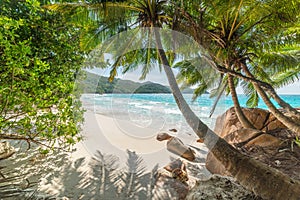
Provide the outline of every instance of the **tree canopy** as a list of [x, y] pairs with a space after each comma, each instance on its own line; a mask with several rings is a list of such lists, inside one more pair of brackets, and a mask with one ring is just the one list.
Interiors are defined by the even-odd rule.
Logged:
[[79, 51], [79, 36], [80, 30], [65, 21], [61, 15], [48, 10], [43, 9], [38, 1], [34, 0], [22, 1], [15, 1], [3, 0], [0, 4], [0, 104], [0, 139], [9, 139], [22, 140], [42, 144], [52, 145], [56, 142], [62, 142], [62, 144], [73, 144], [80, 138], [79, 133], [79, 124], [82, 120], [82, 112], [75, 83], [81, 67], [81, 63], [83, 59], [83, 52]]

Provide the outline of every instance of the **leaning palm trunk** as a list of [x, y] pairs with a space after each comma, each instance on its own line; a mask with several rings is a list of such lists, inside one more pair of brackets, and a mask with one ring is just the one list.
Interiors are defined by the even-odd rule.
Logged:
[[232, 70], [227, 69], [224, 67], [220, 66], [216, 66], [215, 63], [211, 62], [212, 66], [213, 67], [220, 72], [229, 74], [236, 77], [240, 78], [245, 81], [247, 82], [251, 82], [253, 84], [255, 83], [268, 93], [287, 113], [288, 115], [296, 117], [296, 119], [300, 119], [300, 112], [296, 109], [291, 106], [286, 102], [281, 99], [275, 91], [273, 87], [267, 83], [265, 82], [260, 81], [255, 78], [248, 69], [248, 68], [242, 65], [243, 69], [245, 72], [247, 76], [245, 76], [240, 73], [236, 72]]
[[[267, 93], [277, 102], [279, 106], [285, 110], [290, 116], [293, 116], [297, 118], [298, 119], [300, 119], [300, 112], [299, 112], [289, 104], [286, 102], [279, 96], [271, 85], [267, 84], [267, 87], [264, 87], [264, 85], [257, 84], [260, 86], [258, 87], [264, 88]], [[243, 63], [242, 66], [242, 67], [248, 77], [255, 78], [251, 72], [249, 70]]]
[[155, 37], [160, 58], [175, 100], [186, 121], [196, 134], [203, 140], [206, 145], [214, 155], [225, 167], [241, 185], [263, 198], [270, 199], [286, 199], [295, 200], [299, 198], [300, 194], [300, 182], [294, 180], [280, 172], [261, 163], [247, 156], [242, 154], [230, 145], [223, 139], [218, 136], [203, 123], [194, 113], [188, 105], [179, 89], [174, 75], [171, 69], [165, 53], [162, 47], [160, 36], [158, 30], [155, 30]]
[[[281, 122], [288, 128], [296, 133], [296, 135], [300, 136], [300, 124], [295, 121], [291, 118], [286, 116], [276, 108], [269, 98], [266, 93], [258, 83], [253, 82], [253, 85], [255, 89], [259, 94], [266, 105], [269, 109], [272, 114]], [[252, 78], [253, 78], [253, 76], [249, 70], [248, 71], [247, 67], [243, 66], [243, 70], [244, 70], [246, 75]], [[278, 96], [277, 93], [276, 95]]]
[[295, 121], [292, 120], [292, 118], [286, 116], [276, 108], [269, 98], [265, 92], [258, 84], [254, 83], [253, 84], [253, 85], [255, 89], [259, 94], [266, 105], [269, 109], [272, 114], [281, 122], [288, 128], [293, 131], [294, 131], [296, 135], [300, 136], [300, 124]]
[[231, 96], [233, 101], [236, 114], [240, 122], [244, 128], [254, 128], [252, 129], [256, 128], [252, 125], [244, 114], [241, 108], [239, 103], [237, 94], [235, 88], [234, 82], [233, 81], [233, 77], [230, 75], [228, 75], [228, 85], [230, 90]]
[[269, 95], [278, 103], [278, 105], [286, 111], [287, 111], [288, 114], [294, 117], [295, 117], [300, 120], [300, 112], [299, 112], [294, 108], [287, 103], [282, 99], [281, 98], [275, 91], [273, 88], [271, 88], [266, 90]]

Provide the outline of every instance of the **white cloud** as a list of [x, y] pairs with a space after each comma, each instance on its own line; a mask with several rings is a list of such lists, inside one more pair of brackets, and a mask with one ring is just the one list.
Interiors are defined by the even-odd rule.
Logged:
[[278, 93], [281, 94], [300, 94], [300, 81], [299, 81], [295, 83], [284, 87], [277, 90]]

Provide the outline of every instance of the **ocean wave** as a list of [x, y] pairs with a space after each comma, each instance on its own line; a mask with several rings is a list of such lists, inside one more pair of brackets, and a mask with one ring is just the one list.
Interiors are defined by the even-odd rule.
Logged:
[[163, 113], [164, 112], [167, 114], [176, 114], [181, 115], [182, 114], [180, 110], [178, 109], [174, 109], [166, 108], [168, 109], [163, 109]]
[[140, 108], [150, 110], [154, 107], [150, 105], [136, 105], [137, 108]]

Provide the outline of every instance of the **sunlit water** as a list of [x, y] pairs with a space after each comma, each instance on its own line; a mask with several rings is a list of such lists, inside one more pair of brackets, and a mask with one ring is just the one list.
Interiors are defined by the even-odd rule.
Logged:
[[[157, 128], [166, 127], [180, 129], [190, 134], [191, 130], [186, 123], [181, 114], [181, 113], [176, 104], [172, 94], [105, 94], [101, 95], [97, 94], [84, 94], [82, 97], [82, 101], [85, 109], [92, 110], [93, 112], [109, 116], [114, 118], [128, 120], [140, 127], [151, 128]], [[184, 94], [184, 97], [198, 117], [211, 128], [214, 129], [216, 117], [224, 112], [233, 105], [231, 98], [229, 96], [221, 98], [215, 111], [211, 118], [209, 117], [214, 101], [214, 99], [209, 98], [209, 94], [206, 94], [197, 99], [196, 101], [192, 102], [192, 94]], [[282, 95], [281, 97], [290, 104], [295, 107], [300, 107], [300, 95]], [[247, 98], [243, 95], [239, 95], [239, 100], [242, 106], [246, 105]], [[268, 109], [261, 100], [258, 107], [261, 108]]]

